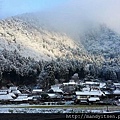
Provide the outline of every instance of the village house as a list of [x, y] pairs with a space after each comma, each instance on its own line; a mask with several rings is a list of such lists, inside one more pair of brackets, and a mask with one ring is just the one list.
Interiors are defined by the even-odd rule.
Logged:
[[16, 99], [10, 100], [12, 103], [28, 103], [28, 102], [33, 100], [33, 96], [29, 96], [28, 94], [19, 94], [19, 95]]
[[61, 89], [59, 85], [54, 85], [50, 87], [52, 88], [50, 89], [49, 89], [47, 93], [51, 100], [52, 99], [54, 101], [61, 101], [63, 97], [63, 93], [64, 93], [62, 89]]
[[100, 101], [103, 96], [105, 96], [105, 95], [100, 89], [98, 90], [93, 89], [86, 91], [87, 90], [83, 91], [76, 91], [76, 102], [79, 103], [86, 103], [90, 102], [91, 103], [95, 102]]
[[0, 90], [0, 101], [6, 101], [10, 103], [19, 103], [42, 104], [46, 102], [48, 102], [48, 104], [58, 104], [58, 103], [70, 104], [74, 102], [74, 103], [83, 104], [88, 104], [97, 103], [108, 104], [108, 99], [111, 100], [111, 103], [115, 103], [116, 99], [118, 102], [120, 98], [120, 83], [114, 83], [110, 80], [103, 82], [101, 82], [97, 80], [90, 80], [86, 79], [85, 81], [83, 80], [79, 80], [78, 74], [74, 74], [74, 75], [70, 81], [62, 84], [58, 84], [52, 85], [50, 89], [48, 91], [44, 91], [38, 86], [37, 86], [30, 90], [25, 86], [21, 87], [13, 86], [8, 87], [10, 88], [5, 88], [5, 87]]
[[35, 95], [41, 94], [43, 91], [39, 86], [35, 86], [32, 91], [32, 94]]
[[120, 88], [120, 83], [113, 83], [113, 84], [116, 88]]
[[55, 93], [63, 94], [63, 91], [60, 87], [60, 86], [55, 85], [50, 87], [52, 88], [48, 91], [52, 90], [50, 91], [53, 91]]
[[120, 97], [120, 88], [116, 88], [113, 92], [114, 98], [116, 96]]
[[78, 84], [82, 86], [82, 87], [81, 91], [77, 91], [75, 92], [76, 94], [76, 101], [74, 102], [79, 103], [94, 103], [99, 101], [104, 97], [102, 96], [106, 96], [105, 95], [103, 91], [101, 91], [101, 88], [105, 86], [105, 83], [101, 83], [97, 81], [85, 81]]
[[14, 86], [13, 86], [8, 89], [9, 93], [15, 93], [13, 94], [17, 95], [21, 94], [20, 90], [18, 90], [18, 87]]
[[7, 102], [10, 100], [11, 100], [15, 99], [13, 98], [16, 97], [13, 93], [9, 93], [8, 90], [0, 90], [0, 102], [4, 103], [3, 102], [4, 100], [5, 104]]
[[33, 88], [35, 89], [32, 90], [32, 94], [41, 94], [43, 92], [42, 89]]
[[63, 84], [64, 86], [68, 85], [69, 86], [74, 86], [78, 84], [73, 80], [68, 81], [70, 82], [64, 83]]

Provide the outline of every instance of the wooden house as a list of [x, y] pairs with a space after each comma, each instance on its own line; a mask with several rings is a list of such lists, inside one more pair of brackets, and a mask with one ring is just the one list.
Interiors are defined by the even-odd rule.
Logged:
[[0, 102], [4, 103], [3, 102], [5, 103], [9, 101], [14, 99], [15, 95], [13, 93], [9, 93], [8, 90], [0, 90]]
[[88, 91], [76, 91], [76, 98], [78, 103], [91, 103], [96, 102], [100, 100], [102, 96], [106, 96], [105, 95], [101, 90], [93, 90], [95, 89]]

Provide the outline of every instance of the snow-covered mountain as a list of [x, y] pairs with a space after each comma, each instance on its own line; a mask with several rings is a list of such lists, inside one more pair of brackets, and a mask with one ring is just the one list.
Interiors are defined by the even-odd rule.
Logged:
[[[119, 79], [120, 80], [120, 49], [120, 35], [113, 30], [112, 30], [105, 25], [100, 25], [100, 26], [96, 28], [92, 28], [92, 29], [87, 31], [81, 38], [81, 41], [85, 48], [88, 52], [89, 54], [94, 55], [95, 59], [97, 58], [97, 57], [102, 59], [101, 70], [101, 76], [106, 79], [110, 79], [115, 80]], [[96, 61], [98, 61], [97, 59]]]
[[45, 80], [44, 84], [46, 87], [50, 86], [50, 80], [53, 85], [53, 80], [58, 79], [64, 79], [68, 80], [76, 72], [78, 73], [80, 78], [85, 78], [88, 74], [96, 78], [109, 79], [116, 80], [120, 80], [120, 35], [115, 32], [107, 27], [103, 25], [94, 29], [88, 30], [81, 38], [79, 42], [65, 34], [59, 32], [52, 28], [48, 29], [45, 25], [44, 27], [39, 20], [32, 19], [32, 17], [18, 16], [2, 20], [0, 20], [0, 82], [9, 80], [27, 82], [25, 83], [37, 81], [42, 85]]
[[82, 57], [80, 58], [79, 55], [81, 56], [87, 54], [84, 52], [86, 52], [82, 44], [74, 43], [76, 42], [67, 36], [68, 35], [57, 33], [58, 32], [49, 31], [41, 27], [38, 28], [37, 26], [30, 23], [21, 19], [15, 18], [9, 18], [11, 19], [1, 20], [0, 23], [0, 50], [1, 52], [4, 48], [5, 49], [9, 51], [13, 51], [16, 50], [21, 56], [25, 57], [29, 57], [33, 58], [38, 61], [41, 60], [49, 61], [50, 60], [58, 58], [66, 58], [73, 59], [71, 58], [81, 59], [82, 59]]
[[82, 40], [83, 45], [84, 45], [86, 50], [90, 53], [94, 54], [95, 55], [100, 55], [104, 57], [105, 59], [112, 58], [120, 57], [120, 35], [114, 31], [110, 29], [105, 25], [100, 25], [99, 27], [91, 29], [90, 31], [86, 32], [84, 36], [83, 36], [81, 40]]
[[[33, 23], [37, 23], [36, 21], [30, 22], [26, 20], [21, 19], [17, 17], [12, 17], [14, 18], [10, 18], [3, 20], [0, 21], [0, 82], [6, 84], [6, 82], [11, 82], [9, 81], [20, 83], [25, 83], [27, 84], [31, 82], [35, 83], [38, 76], [40, 76], [39, 78], [41, 79], [41, 76], [44, 76], [42, 79], [44, 82], [45, 77], [50, 78], [48, 79], [54, 80], [53, 78], [57, 77], [58, 79], [63, 78], [67, 78], [68, 80], [70, 76], [75, 72], [78, 67], [80, 70], [83, 64], [84, 66], [83, 61], [92, 62], [90, 55], [88, 55], [86, 50], [85, 50], [83, 45], [80, 43], [75, 42], [73, 39], [64, 34], [46, 29], [47, 28], [40, 26], [36, 26], [38, 25]], [[54, 68], [50, 69], [53, 63], [54, 63]], [[52, 69], [53, 74], [49, 73]], [[72, 71], [69, 73], [69, 69]], [[69, 77], [65, 77], [68, 76], [69, 75]], [[78, 62], [75, 61], [80, 61]]]

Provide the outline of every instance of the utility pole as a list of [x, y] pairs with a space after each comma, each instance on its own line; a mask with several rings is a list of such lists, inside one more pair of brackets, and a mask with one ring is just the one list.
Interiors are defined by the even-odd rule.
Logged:
[[109, 99], [108, 98], [108, 94], [107, 97], [107, 112], [109, 112], [108, 103]]
[[107, 104], [107, 112], [109, 112], [109, 108]]

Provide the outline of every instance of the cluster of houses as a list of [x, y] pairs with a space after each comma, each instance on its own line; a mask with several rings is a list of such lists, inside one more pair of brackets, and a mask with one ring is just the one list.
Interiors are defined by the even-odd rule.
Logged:
[[19, 87], [13, 86], [9, 87], [8, 89], [6, 88], [2, 88], [0, 91], [0, 103], [3, 104], [13, 104], [24, 103], [35, 104], [39, 104], [44, 105], [42, 104], [49, 105], [53, 105], [58, 104], [62, 105], [73, 104], [104, 104], [119, 105], [120, 101], [120, 83], [118, 82], [115, 83], [110, 80], [102, 82], [96, 79], [79, 80], [78, 78], [78, 74], [76, 73], [75, 73], [70, 81], [65, 83], [52, 85], [50, 89], [46, 91], [44, 91], [38, 87], [33, 88], [32, 90], [27, 89], [20, 89]]

